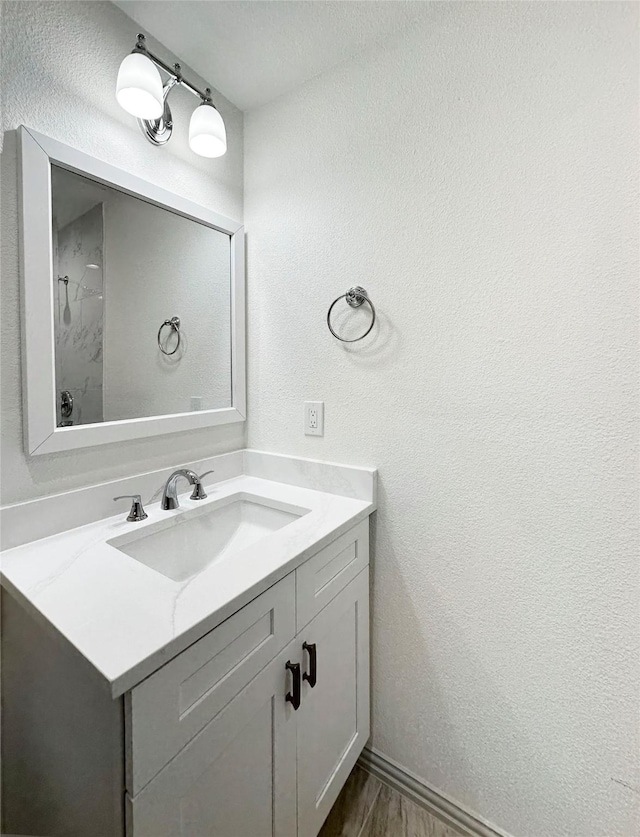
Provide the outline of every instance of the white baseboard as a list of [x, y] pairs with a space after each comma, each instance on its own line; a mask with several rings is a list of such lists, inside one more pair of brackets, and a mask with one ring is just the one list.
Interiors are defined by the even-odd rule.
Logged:
[[461, 832], [472, 837], [510, 837], [512, 836], [470, 811], [442, 792], [426, 783], [386, 756], [372, 748], [365, 748], [360, 756], [359, 765], [377, 778], [417, 804], [431, 812]]

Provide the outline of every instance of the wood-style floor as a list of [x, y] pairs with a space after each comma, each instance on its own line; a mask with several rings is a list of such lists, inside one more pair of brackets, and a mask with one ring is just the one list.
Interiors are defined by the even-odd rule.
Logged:
[[356, 765], [332, 809], [318, 837], [463, 837], [458, 831], [384, 784]]

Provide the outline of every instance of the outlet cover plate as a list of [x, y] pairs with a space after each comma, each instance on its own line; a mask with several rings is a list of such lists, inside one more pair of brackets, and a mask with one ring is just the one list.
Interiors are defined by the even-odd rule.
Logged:
[[306, 401], [304, 404], [304, 431], [305, 435], [316, 436], [324, 436], [324, 402], [318, 402]]

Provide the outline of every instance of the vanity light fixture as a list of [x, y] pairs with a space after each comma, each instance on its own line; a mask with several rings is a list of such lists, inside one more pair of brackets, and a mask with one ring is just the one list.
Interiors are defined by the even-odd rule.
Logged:
[[[161, 146], [167, 143], [171, 136], [173, 128], [172, 114], [167, 101], [169, 92], [176, 86], [183, 86], [202, 100], [192, 115], [189, 128], [189, 145], [194, 152], [205, 157], [217, 157], [223, 155], [227, 148], [225, 126], [222, 118], [212, 101], [210, 87], [203, 92], [183, 77], [178, 63], [170, 67], [147, 49], [144, 34], [139, 34], [133, 51], [123, 59], [119, 69], [116, 87], [116, 97], [120, 105], [129, 113], [136, 117], [143, 134], [154, 145]], [[163, 83], [159, 70], [164, 72], [170, 77]]]
[[153, 62], [145, 55], [140, 52], [133, 52], [125, 57], [120, 66], [117, 80], [116, 97], [120, 105], [130, 114], [144, 120], [152, 120], [159, 119], [163, 112], [163, 86], [160, 74]]
[[192, 150], [199, 155], [212, 158], [223, 155], [226, 151], [226, 133], [224, 123], [219, 112], [213, 105], [210, 98], [196, 108], [191, 116], [189, 130], [189, 143]]

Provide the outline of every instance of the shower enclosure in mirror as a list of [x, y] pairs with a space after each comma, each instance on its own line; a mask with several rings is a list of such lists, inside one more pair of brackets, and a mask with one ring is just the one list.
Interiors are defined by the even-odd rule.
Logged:
[[37, 133], [21, 128], [23, 274], [27, 452], [35, 454], [245, 420], [243, 229], [239, 224]]

